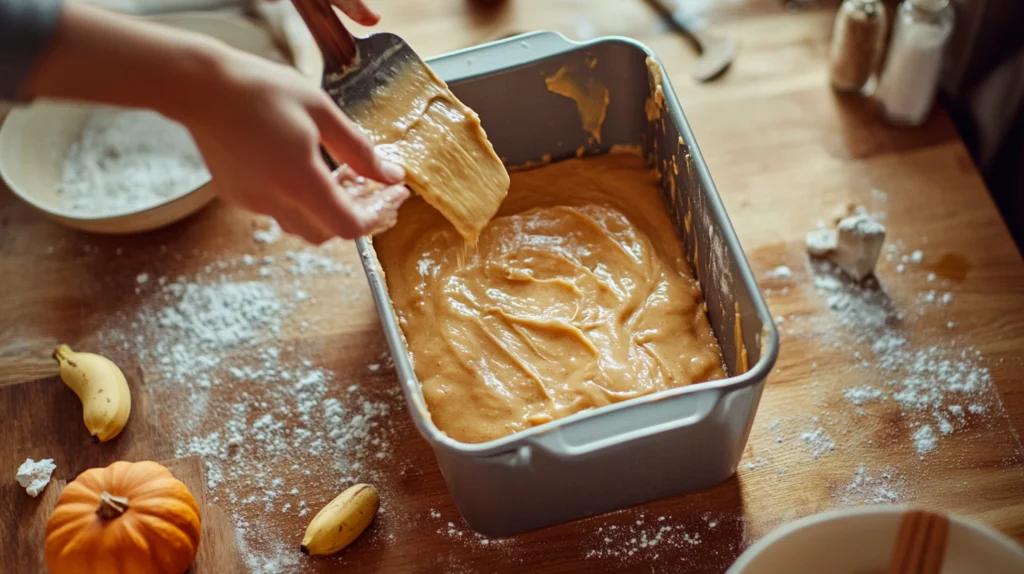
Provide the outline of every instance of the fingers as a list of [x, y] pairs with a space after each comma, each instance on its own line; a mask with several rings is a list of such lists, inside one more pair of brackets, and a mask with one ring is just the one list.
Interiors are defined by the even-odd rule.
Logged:
[[411, 195], [408, 188], [403, 185], [394, 185], [379, 190], [370, 195], [368, 199], [372, 202], [369, 207], [369, 212], [373, 218], [373, 223], [369, 225], [367, 235], [372, 235], [388, 230], [397, 223], [399, 206]]
[[301, 237], [307, 242], [317, 246], [333, 238], [333, 234], [326, 231], [299, 209], [282, 203], [274, 215], [283, 230], [287, 233]]
[[404, 169], [397, 164], [381, 158], [375, 151], [372, 144], [363, 132], [331, 102], [325, 94], [320, 104], [312, 107], [310, 113], [319, 130], [322, 143], [329, 153], [337, 162], [347, 164], [356, 172], [371, 179], [387, 184], [396, 184], [404, 180], [405, 174]]
[[318, 170], [317, 181], [306, 188], [306, 193], [294, 200], [301, 202], [304, 212], [322, 227], [345, 239], [352, 239], [381, 232], [393, 226], [397, 221], [399, 207], [410, 195], [408, 188], [400, 184], [385, 187], [373, 182], [362, 180], [348, 166], [343, 166], [333, 174], [328, 174], [324, 165], [322, 170]]
[[359, 24], [366, 26], [374, 26], [380, 19], [380, 15], [372, 10], [361, 0], [331, 0], [331, 3]]
[[411, 195], [409, 190], [403, 183], [385, 187], [378, 183], [369, 181], [355, 173], [348, 165], [342, 165], [331, 174], [343, 190], [349, 195], [355, 207], [363, 212], [364, 221], [367, 221], [368, 235], [373, 235], [391, 228], [397, 221], [399, 207]]
[[384, 186], [360, 176], [350, 166], [343, 166], [331, 175], [322, 159], [317, 155], [300, 167], [296, 166], [278, 183], [249, 180], [231, 180], [227, 178], [217, 178], [222, 184], [216, 189], [222, 197], [254, 212], [274, 217], [285, 232], [302, 237], [307, 242], [318, 245], [336, 236], [349, 240], [383, 231], [393, 226], [396, 221], [399, 207], [409, 195], [409, 190], [402, 184]]
[[275, 206], [271, 193], [264, 193], [258, 187], [254, 193], [251, 187], [244, 182], [234, 182], [225, 177], [215, 176], [214, 180], [216, 193], [226, 200], [240, 206], [249, 211], [263, 215], [274, 215]]
[[349, 197], [338, 187], [322, 162], [317, 158], [305, 169], [293, 176], [296, 187], [292, 198], [301, 208], [307, 218], [329, 233], [347, 239], [354, 239], [365, 234], [371, 221], [366, 221], [361, 210], [356, 208]]

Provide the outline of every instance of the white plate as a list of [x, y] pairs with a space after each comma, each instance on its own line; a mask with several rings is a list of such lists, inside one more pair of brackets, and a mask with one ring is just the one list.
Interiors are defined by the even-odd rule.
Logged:
[[[96, 107], [92, 105], [41, 100], [23, 108], [15, 108], [0, 129], [0, 176], [16, 195], [45, 214], [70, 227], [98, 233], [131, 233], [149, 230], [168, 225], [198, 211], [215, 197], [209, 183], [155, 206], [143, 210], [100, 216], [82, 216], [64, 210], [58, 200], [56, 187], [60, 180], [64, 161], [72, 144], [80, 135], [84, 124]], [[213, 36], [236, 48], [279, 62], [286, 62], [268, 34], [256, 24], [237, 16], [215, 13], [178, 13], [153, 16], [152, 20], [178, 28]]]
[[[908, 508], [899, 506], [874, 506], [830, 511], [801, 519], [775, 530], [749, 548], [726, 573], [729, 574], [784, 574], [803, 573], [826, 574], [887, 574], [889, 561], [902, 515]], [[1024, 548], [987, 526], [956, 516], [951, 516], [942, 574], [1024, 574]]]

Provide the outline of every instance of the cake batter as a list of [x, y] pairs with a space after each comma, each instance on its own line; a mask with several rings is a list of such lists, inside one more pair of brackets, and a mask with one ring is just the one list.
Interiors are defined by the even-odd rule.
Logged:
[[407, 185], [447, 218], [466, 241], [472, 243], [497, 211], [509, 188], [509, 175], [484, 133], [477, 114], [460, 102], [440, 79], [426, 66], [408, 66], [373, 96], [364, 107], [349, 110], [353, 120], [365, 129], [376, 148], [384, 157], [405, 167]]
[[436, 211], [415, 197], [401, 208], [397, 227], [376, 238], [375, 245], [433, 422], [453, 439], [471, 444], [489, 441], [585, 410], [676, 387], [726, 377], [721, 352], [704, 311], [700, 286], [692, 276], [678, 238], [666, 212], [655, 177], [637, 153], [620, 153], [570, 160], [512, 174], [511, 189], [497, 216], [484, 228], [475, 247], [467, 249], [459, 233]]

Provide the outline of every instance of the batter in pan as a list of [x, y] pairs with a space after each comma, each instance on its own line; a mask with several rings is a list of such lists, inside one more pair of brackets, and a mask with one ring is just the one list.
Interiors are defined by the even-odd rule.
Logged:
[[579, 412], [667, 389], [725, 377], [722, 355], [703, 308], [701, 291], [688, 266], [680, 242], [665, 210], [654, 175], [637, 153], [621, 153], [570, 160], [511, 174], [511, 188], [496, 217], [482, 231], [475, 246], [467, 249], [463, 238], [442, 215], [418, 198], [405, 202], [396, 227], [375, 239], [376, 248], [433, 422], [450, 437], [466, 443], [485, 442]]

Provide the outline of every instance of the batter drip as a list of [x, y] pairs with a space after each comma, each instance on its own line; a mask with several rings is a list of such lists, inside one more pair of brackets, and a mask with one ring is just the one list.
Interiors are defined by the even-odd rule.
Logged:
[[416, 198], [401, 207], [398, 226], [375, 239], [375, 245], [433, 422], [454, 440], [470, 443], [485, 442], [579, 412], [666, 389], [725, 377], [721, 352], [703, 309], [700, 287], [692, 275], [661, 198], [654, 175], [638, 154], [622, 153], [583, 159], [574, 159], [511, 175], [511, 190], [495, 218], [480, 233], [476, 246], [466, 251], [463, 239], [439, 213]]

